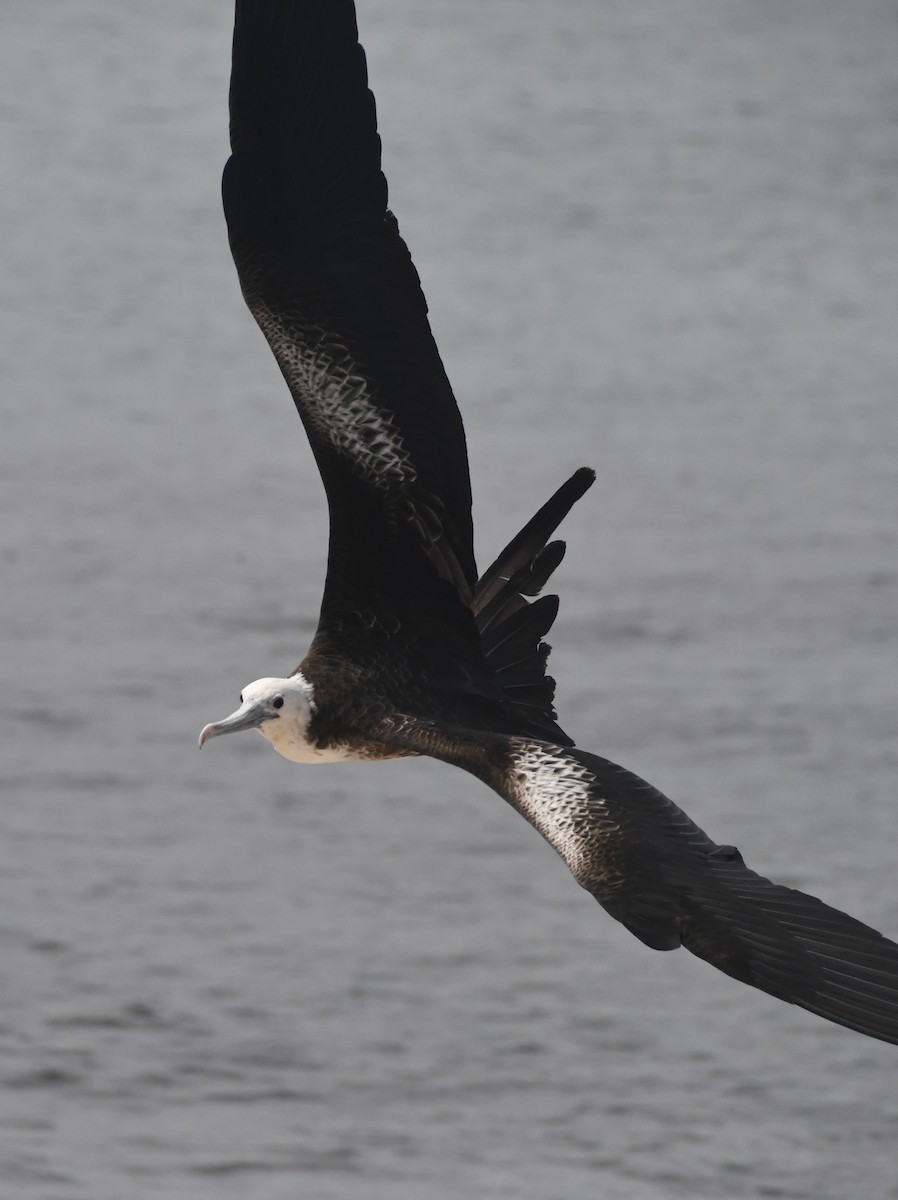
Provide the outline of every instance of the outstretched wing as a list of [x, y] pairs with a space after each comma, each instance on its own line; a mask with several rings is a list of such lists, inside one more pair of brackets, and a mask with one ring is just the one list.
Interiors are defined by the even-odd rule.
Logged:
[[680, 808], [649, 784], [619, 766], [581, 750], [528, 739], [464, 734], [424, 723], [407, 722], [395, 731], [395, 741], [472, 771], [513, 805], [564, 858], [576, 879], [612, 915], [651, 948], [665, 950], [683, 946], [730, 976], [836, 1023], [898, 1045], [898, 945], [861, 922], [800, 891], [774, 883], [748, 868], [736, 848], [715, 844]]
[[419, 278], [388, 206], [375, 113], [351, 0], [237, 0], [230, 95], [232, 155], [224, 171], [223, 196], [231, 246], [245, 299], [272, 348], [304, 422], [329, 498], [331, 539], [322, 623], [360, 619], [365, 623], [410, 619], [423, 608], [432, 624], [456, 622], [469, 639], [474, 626], [467, 611], [476, 577], [472, 545], [470, 481], [462, 422], [430, 328]]

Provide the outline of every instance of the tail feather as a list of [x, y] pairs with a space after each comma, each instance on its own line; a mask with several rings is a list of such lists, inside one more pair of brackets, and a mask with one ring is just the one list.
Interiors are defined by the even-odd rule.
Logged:
[[566, 544], [559, 540], [548, 544], [534, 559], [530, 567], [529, 576], [526, 584], [521, 590], [526, 595], [533, 596], [538, 595], [551, 575], [563, 559], [566, 551]]
[[492, 589], [492, 599], [478, 607], [478, 626], [483, 633], [498, 621], [506, 621], [513, 613], [528, 608], [525, 596], [537, 597], [550, 576], [564, 558], [566, 546], [562, 540], [550, 543], [523, 568], [504, 580], [504, 586], [500, 589]]
[[537, 554], [544, 549], [551, 535], [579, 498], [585, 493], [595, 480], [595, 472], [589, 468], [579, 468], [554, 494], [506, 547], [479, 580], [475, 595], [475, 602], [478, 608], [484, 606], [508, 583], [509, 579], [523, 569], [531, 567]]
[[548, 542], [558, 525], [595, 480], [595, 473], [590, 468], [581, 468], [558, 490], [502, 552], [478, 582], [474, 596], [474, 611], [483, 649], [521, 723], [522, 732], [568, 746], [574, 743], [557, 725], [554, 704], [555, 681], [545, 673], [550, 648], [542, 639], [553, 623], [558, 611], [558, 597], [549, 595], [531, 602], [524, 597], [538, 595], [566, 553], [564, 541]]

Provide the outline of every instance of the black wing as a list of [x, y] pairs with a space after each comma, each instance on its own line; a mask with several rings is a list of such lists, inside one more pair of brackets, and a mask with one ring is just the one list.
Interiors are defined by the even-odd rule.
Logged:
[[306, 428], [328, 496], [332, 532], [321, 626], [339, 634], [349, 620], [355, 631], [397, 621], [414, 623], [418, 611], [427, 612], [429, 625], [475, 649], [477, 642], [469, 606], [475, 582], [468, 461], [461, 419], [432, 334], [419, 278], [388, 206], [375, 113], [351, 0], [237, 0], [230, 95], [232, 155], [224, 171], [223, 196], [231, 246], [245, 299], [274, 352]]
[[681, 945], [732, 977], [834, 1022], [876, 1038], [898, 1044], [898, 945], [859, 921], [813, 897], [770, 881], [747, 867], [736, 848], [716, 844], [685, 813], [654, 787], [617, 765], [583, 751], [534, 740], [477, 735], [409, 722], [394, 732], [395, 741], [467, 769], [485, 781], [515, 807], [563, 857], [577, 880], [603, 907], [648, 946], [664, 951]]

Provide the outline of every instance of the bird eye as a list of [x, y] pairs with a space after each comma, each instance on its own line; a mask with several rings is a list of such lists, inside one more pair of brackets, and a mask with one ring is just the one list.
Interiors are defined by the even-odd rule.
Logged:
[[239, 703], [243, 704], [242, 703], [244, 702], [244, 698], [242, 692], [239, 697]]
[[282, 695], [278, 695], [273, 698], [272, 703], [272, 707], [276, 709], [282, 708], [284, 704], [284, 698]]

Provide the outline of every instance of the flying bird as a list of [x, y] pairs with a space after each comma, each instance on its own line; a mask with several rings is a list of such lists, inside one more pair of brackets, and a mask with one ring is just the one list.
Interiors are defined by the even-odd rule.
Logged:
[[468, 460], [462, 421], [430, 328], [419, 278], [388, 203], [375, 110], [352, 0], [237, 0], [230, 91], [231, 156], [224, 169], [223, 197], [230, 244], [245, 300], [274, 353], [305, 427], [326, 490], [330, 527], [326, 580], [317, 631], [300, 666], [284, 678], [262, 678], [245, 687], [236, 713], [201, 730], [200, 745], [220, 734], [255, 728], [287, 759], [302, 763], [426, 755], [461, 768], [483, 781], [529, 821], [564, 859], [577, 882], [642, 942], [658, 951], [684, 947], [735, 979], [871, 1037], [898, 1044], [898, 944], [820, 900], [755, 874], [733, 846], [717, 844], [661, 792], [621, 767], [577, 747], [558, 725], [544, 640], [558, 610], [558, 597], [540, 594], [565, 552], [553, 531], [595, 478], [585, 467], [564, 483], [481, 576], [475, 567]]

